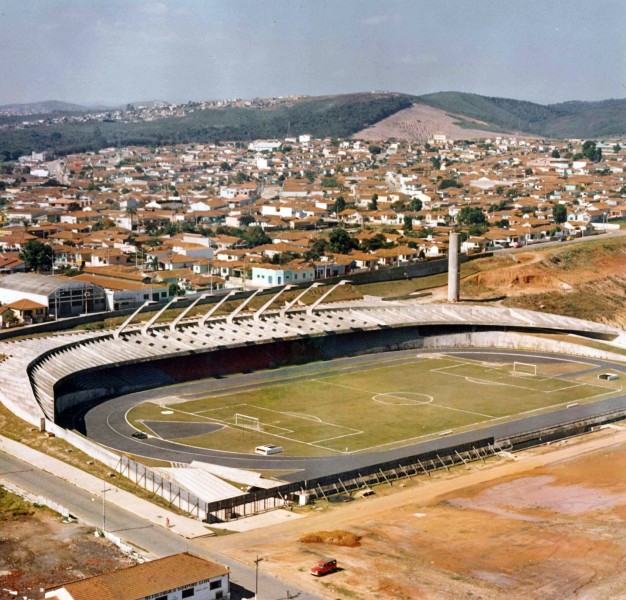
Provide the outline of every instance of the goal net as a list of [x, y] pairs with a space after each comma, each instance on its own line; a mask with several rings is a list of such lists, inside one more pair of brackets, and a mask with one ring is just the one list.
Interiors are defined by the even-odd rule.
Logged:
[[517, 375], [524, 375], [537, 376], [537, 365], [528, 363], [518, 362], [513, 362], [513, 373]]
[[256, 431], [261, 431], [261, 423], [258, 418], [238, 413], [236, 413], [234, 421], [236, 426], [246, 429], [250, 429]]

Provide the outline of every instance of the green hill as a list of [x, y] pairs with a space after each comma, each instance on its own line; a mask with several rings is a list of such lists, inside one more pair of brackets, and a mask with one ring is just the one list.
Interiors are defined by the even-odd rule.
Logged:
[[[524, 101], [456, 92], [441, 92], [417, 97], [416, 101], [443, 110], [450, 114], [468, 117], [482, 121], [491, 127], [504, 132], [522, 132], [552, 138], [567, 138], [571, 137], [584, 138], [621, 136], [626, 134], [626, 99], [594, 102], [567, 102], [558, 104], [544, 105]], [[462, 119], [458, 122], [468, 128], [477, 127]]]
[[[454, 116], [459, 124], [467, 129], [470, 138], [472, 129], [482, 128], [507, 133], [524, 133], [551, 138], [600, 138], [626, 135], [626, 99], [595, 102], [567, 102], [559, 104], [545, 105], [524, 101], [456, 92], [441, 92], [421, 96], [393, 93], [361, 93], [307, 98], [270, 108], [241, 108], [201, 109], [199, 105], [188, 105], [190, 111], [185, 117], [164, 119], [148, 122], [127, 123], [108, 120], [58, 123], [29, 128], [0, 131], [0, 160], [13, 160], [22, 154], [45, 150], [57, 155], [86, 151], [95, 151], [109, 146], [130, 145], [154, 146], [183, 143], [207, 143], [221, 140], [244, 141], [267, 138], [281, 138], [307, 133], [317, 137], [348, 137], [415, 103], [421, 103], [444, 111]], [[0, 124], [14, 122], [22, 117], [0, 117]], [[474, 119], [485, 124], [480, 125], [467, 119]]]
[[205, 143], [220, 140], [246, 140], [268, 138], [283, 138], [287, 136], [308, 133], [316, 137], [347, 137], [411, 105], [414, 99], [409, 95], [390, 93], [361, 93], [344, 95], [306, 98], [291, 104], [265, 109], [232, 108], [195, 110], [184, 117], [164, 119], [150, 122], [129, 123], [104, 121], [79, 123], [66, 123], [0, 132], [0, 159], [9, 160], [34, 150], [48, 150], [58, 154], [95, 150], [114, 145], [136, 145], [153, 146], [182, 143]]

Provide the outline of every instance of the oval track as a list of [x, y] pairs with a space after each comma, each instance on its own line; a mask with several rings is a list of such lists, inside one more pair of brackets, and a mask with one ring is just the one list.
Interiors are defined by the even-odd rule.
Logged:
[[[383, 353], [338, 359], [321, 364], [317, 363], [218, 379], [203, 380], [121, 396], [104, 402], [75, 416], [75, 425], [93, 440], [104, 446], [133, 455], [170, 462], [190, 463], [194, 460], [245, 469], [273, 469], [295, 472], [281, 479], [297, 481], [360, 468], [365, 466], [453, 446], [488, 437], [505, 438], [536, 430], [626, 409], [626, 393], [604, 400], [494, 425], [485, 426], [469, 431], [402, 447], [398, 449], [365, 454], [336, 455], [324, 457], [289, 457], [278, 455], [267, 457], [193, 447], [157, 438], [139, 440], [131, 437], [135, 430], [126, 420], [127, 411], [139, 404], [178, 394], [205, 394], [213, 389], [224, 390], [225, 383], [243, 392], [247, 388], [257, 388], [261, 385], [310, 378], [313, 374], [336, 368], [346, 372], [360, 369], [362, 364], [379, 361], [386, 364], [403, 361], [410, 356], [435, 352], [431, 349]], [[626, 366], [602, 360], [528, 351], [506, 351], [475, 349], [460, 350], [436, 350], [438, 354], [472, 358], [487, 362], [509, 362], [531, 356], [534, 362], [557, 360], [579, 362], [626, 373]]]

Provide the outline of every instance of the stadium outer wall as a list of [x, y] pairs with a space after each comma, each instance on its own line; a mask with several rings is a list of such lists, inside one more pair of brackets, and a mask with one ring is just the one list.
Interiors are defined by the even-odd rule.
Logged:
[[[522, 311], [514, 311], [519, 325], [470, 324], [444, 325], [420, 324], [396, 327], [383, 326], [379, 329], [343, 329], [350, 333], [328, 332], [294, 337], [281, 343], [258, 342], [252, 345], [243, 344], [233, 345], [227, 351], [223, 346], [201, 353], [197, 351], [183, 351], [173, 354], [147, 357], [123, 363], [112, 363], [71, 374], [54, 382], [54, 421], [65, 422], [65, 416], [79, 406], [97, 403], [115, 396], [178, 382], [203, 378], [242, 370], [236, 364], [252, 348], [252, 354], [260, 360], [259, 348], [264, 348], [265, 362], [257, 363], [257, 368], [269, 368], [302, 361], [302, 357], [321, 360], [364, 353], [406, 349], [455, 349], [478, 348], [529, 350], [564, 353], [613, 361], [625, 360], [623, 356], [606, 351], [529, 335], [530, 331], [543, 333], [542, 326], [520, 325], [528, 320]], [[51, 431], [121, 472], [127, 460], [54, 422], [49, 421], [45, 424]], [[553, 425], [551, 435], [562, 435], [577, 428], [593, 426], [617, 417], [619, 411], [613, 410], [594, 418]], [[393, 469], [409, 469], [404, 455], [391, 462], [396, 466], [381, 472], [384, 461], [375, 462], [360, 471], [363, 478], [370, 469], [374, 478], [394, 477]], [[276, 507], [276, 500], [283, 502], [286, 497], [259, 490], [249, 497], [254, 511]], [[332, 479], [315, 482], [314, 495], [329, 493], [340, 485], [349, 490], [349, 482], [342, 480], [346, 472], [327, 475]], [[559, 317], [544, 319], [546, 331], [579, 332], [578, 326], [559, 322]], [[189, 502], [195, 506], [206, 506], [206, 517], [224, 518], [235, 505], [225, 508], [194, 501]], [[438, 448], [439, 457], [430, 465], [444, 467], [446, 445], [453, 440], [442, 440]], [[28, 363], [27, 372], [35, 390], [33, 371], [40, 363], [45, 353]], [[78, 341], [50, 351], [50, 355], [71, 352], [71, 345], [84, 343], [91, 344], [89, 340]], [[541, 439], [541, 428], [523, 430], [526, 440]], [[498, 323], [499, 313], [494, 309], [484, 321]], [[487, 438], [483, 447], [497, 449], [497, 439]], [[158, 481], [143, 466], [142, 480]], [[473, 431], [472, 443], [481, 443], [481, 431]], [[187, 362], [190, 368], [186, 375], [180, 367]], [[301, 491], [314, 481], [298, 484]], [[207, 368], [207, 357], [213, 361], [213, 370]], [[450, 460], [457, 461], [455, 445]], [[355, 479], [354, 485], [365, 485], [364, 480]], [[582, 329], [590, 337], [594, 337], [593, 331]], [[457, 306], [457, 310], [472, 310], [476, 307], [463, 308]], [[38, 376], [47, 375], [44, 367]], [[215, 371], [216, 365], [227, 372]], [[248, 369], [252, 365], [244, 360]]]

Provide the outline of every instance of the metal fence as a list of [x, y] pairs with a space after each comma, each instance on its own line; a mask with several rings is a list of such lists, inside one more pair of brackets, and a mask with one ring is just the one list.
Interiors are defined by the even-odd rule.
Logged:
[[355, 490], [366, 489], [374, 485], [386, 484], [391, 485], [395, 480], [422, 475], [429, 476], [430, 472], [441, 469], [449, 470], [453, 466], [481, 460], [505, 451], [509, 447], [502, 447], [492, 438], [485, 438], [469, 443], [377, 464], [371, 465], [355, 470], [338, 473], [314, 479], [282, 485], [274, 488], [252, 491], [245, 495], [208, 503], [207, 508], [207, 521], [212, 522], [221, 522], [256, 514], [298, 501], [301, 495], [305, 495], [312, 499], [325, 498], [338, 494], [349, 494]]
[[160, 496], [174, 506], [185, 512], [202, 520], [207, 518], [209, 504], [188, 491], [175, 484], [143, 465], [122, 454], [115, 470], [134, 483], [150, 492]]

